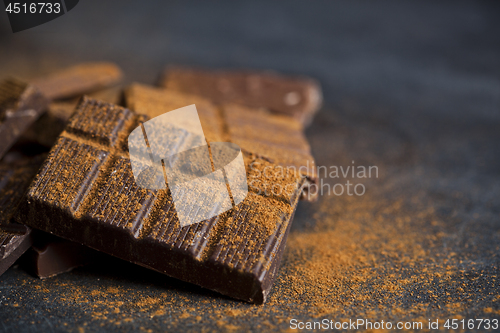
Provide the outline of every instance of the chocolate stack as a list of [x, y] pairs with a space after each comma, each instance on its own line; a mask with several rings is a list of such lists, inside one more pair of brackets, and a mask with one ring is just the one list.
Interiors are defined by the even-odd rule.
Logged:
[[[96, 89], [115, 84], [121, 75], [108, 64], [99, 70], [83, 70], [81, 65], [25, 85], [17, 84], [1, 112], [12, 114], [33, 110], [32, 125], [16, 131], [18, 142], [35, 142], [40, 147], [51, 147], [47, 157], [28, 158], [22, 168], [13, 166], [20, 161], [2, 162], [5, 172], [0, 168], [2, 205], [0, 268], [6, 269], [33, 244], [27, 266], [41, 277], [54, 275], [89, 261], [95, 254], [94, 249], [235, 298], [258, 304], [265, 302], [277, 271], [299, 198], [311, 200], [306, 188], [316, 181], [314, 162], [303, 130], [319, 107], [321, 95], [318, 84], [310, 79], [285, 77], [272, 73], [246, 72], [214, 72], [170, 67], [162, 77], [159, 88], [134, 83], [125, 89], [120, 100], [120, 88], [95, 93]], [[227, 211], [204, 221], [181, 227], [170, 190], [142, 188], [135, 183], [127, 142], [130, 132], [150, 119], [195, 103], [207, 142], [231, 142], [241, 147], [249, 190], [244, 200]], [[186, 196], [181, 204], [194, 206], [198, 203], [196, 197]], [[67, 97], [88, 93], [76, 102]]]

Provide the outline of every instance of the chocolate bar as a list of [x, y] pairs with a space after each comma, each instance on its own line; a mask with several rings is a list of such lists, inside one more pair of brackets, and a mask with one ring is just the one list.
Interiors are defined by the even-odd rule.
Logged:
[[[279, 166], [251, 154], [244, 154], [248, 180], [254, 183], [243, 202], [226, 212], [197, 223], [181, 227], [178, 219], [170, 190], [153, 190], [139, 187], [134, 179], [127, 146], [127, 136], [150, 117], [124, 108], [84, 97], [79, 104], [30, 187], [16, 219], [31, 227], [39, 229], [185, 281], [190, 282], [235, 298], [259, 304], [264, 302], [277, 272], [286, 238], [304, 182], [303, 176], [296, 172], [275, 173], [271, 180], [263, 176], [263, 168], [274, 172]], [[195, 195], [185, 197], [185, 205], [199, 206], [199, 198]], [[287, 190], [267, 191], [269, 185]], [[199, 115], [203, 126], [208, 126], [202, 116], [203, 110]]]
[[318, 82], [310, 78], [284, 76], [271, 72], [239, 71], [215, 71], [178, 67], [169, 67], [164, 72], [159, 84], [163, 87], [186, 93], [199, 95], [207, 98], [218, 104], [231, 102], [254, 108], [264, 108], [276, 113], [290, 116], [306, 126], [310, 124], [315, 114], [321, 105], [322, 97], [320, 86]]
[[298, 121], [289, 117], [271, 114], [235, 104], [222, 104], [217, 107], [202, 97], [180, 93], [176, 91], [156, 88], [140, 84], [133, 84], [125, 91], [125, 103], [130, 109], [153, 117], [189, 104], [196, 104], [208, 141], [229, 141], [237, 144], [242, 150], [290, 169], [294, 169], [306, 177], [306, 181], [301, 198], [315, 201], [318, 195], [309, 195], [308, 190], [310, 184], [316, 183], [318, 179], [314, 159], [311, 154], [310, 147], [303, 133], [302, 126]]
[[34, 243], [26, 253], [23, 258], [22, 266], [30, 273], [37, 276], [42, 279], [52, 277], [59, 274], [71, 271], [75, 268], [86, 265], [93, 262], [97, 255], [95, 251], [83, 245], [69, 241], [38, 231], [33, 231]]
[[36, 157], [22, 160], [15, 163], [1, 163], [0, 166], [0, 276], [32, 245], [33, 239], [31, 233], [31, 229], [23, 225], [11, 221], [12, 218], [28, 186], [35, 175], [46, 155], [43, 154]]
[[121, 69], [113, 63], [98, 62], [96, 63], [84, 63], [69, 67], [39, 78], [33, 79], [30, 83], [38, 87], [41, 92], [48, 98], [53, 100], [73, 97], [115, 84], [121, 80], [123, 76]]

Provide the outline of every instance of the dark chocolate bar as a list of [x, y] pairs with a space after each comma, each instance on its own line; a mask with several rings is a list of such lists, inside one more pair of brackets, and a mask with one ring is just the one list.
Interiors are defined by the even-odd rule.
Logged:
[[102, 62], [84, 63], [69, 67], [39, 78], [33, 79], [30, 83], [38, 87], [43, 94], [48, 98], [52, 100], [74, 97], [79, 95], [97, 90], [114, 84], [120, 81], [123, 76], [121, 69], [116, 65], [112, 63]]
[[[184, 227], [180, 226], [169, 189], [153, 190], [141, 188], [135, 182], [127, 147], [127, 135], [149, 117], [124, 108], [84, 97], [77, 107], [66, 128], [57, 141], [29, 189], [26, 198], [18, 212], [17, 220], [27, 225], [88, 246], [95, 249], [238, 299], [260, 304], [264, 302], [277, 272], [286, 238], [304, 181], [302, 176], [297, 172], [277, 173], [270, 180], [263, 176], [263, 167], [273, 172], [279, 166], [250, 154], [245, 154], [248, 181], [253, 183], [245, 199], [233, 209], [207, 220]], [[185, 205], [199, 205], [197, 195], [185, 198]], [[268, 191], [269, 186], [279, 187], [286, 190]]]
[[217, 107], [202, 97], [180, 93], [172, 90], [156, 88], [140, 84], [134, 84], [126, 89], [125, 96], [126, 106], [135, 111], [154, 117], [189, 104], [196, 104], [203, 126], [208, 141], [229, 141], [237, 144], [242, 150], [256, 155], [262, 158], [288, 168], [294, 169], [306, 177], [306, 185], [303, 190], [302, 199], [315, 200], [318, 195], [311, 195], [307, 192], [309, 185], [318, 182], [314, 158], [312, 157], [309, 144], [303, 133], [302, 126], [297, 120], [285, 116], [270, 114], [265, 112], [234, 104], [221, 104]]
[[207, 98], [218, 104], [231, 102], [255, 108], [264, 108], [277, 113], [291, 116], [306, 126], [310, 124], [314, 115], [321, 106], [322, 96], [320, 86], [318, 82], [310, 78], [284, 76], [271, 72], [239, 71], [215, 71], [178, 67], [169, 67], [164, 73], [160, 81], [160, 85], [165, 88], [202, 96]]
[[31, 233], [31, 229], [23, 225], [11, 221], [12, 218], [25, 192], [45, 157], [45, 154], [13, 163], [4, 163], [0, 164], [0, 275], [8, 269], [32, 244], [33, 240]]
[[32, 123], [36, 121], [45, 109], [48, 101], [37, 88], [14, 79], [7, 79], [0, 83], [0, 159], [8, 151], [21, 135]]

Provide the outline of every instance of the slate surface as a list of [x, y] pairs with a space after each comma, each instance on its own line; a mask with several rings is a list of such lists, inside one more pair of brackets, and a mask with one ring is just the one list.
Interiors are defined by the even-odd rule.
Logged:
[[[365, 181], [366, 195], [360, 199], [324, 194], [317, 203], [300, 203], [290, 237], [297, 239], [327, 219], [336, 220], [348, 219], [353, 227], [360, 227], [352, 242], [367, 236], [378, 226], [371, 217], [391, 207], [385, 221], [387, 227], [403, 232], [410, 229], [436, 271], [445, 258], [457, 258], [451, 261], [454, 275], [432, 284], [433, 294], [429, 295], [420, 266], [410, 265], [405, 274], [416, 278], [402, 295], [349, 303], [342, 318], [337, 310], [326, 317], [337, 320], [369, 314], [373, 320], [411, 320], [416, 313], [389, 310], [392, 303], [419, 307], [423, 318], [445, 318], [454, 315], [460, 318], [499, 318], [500, 162], [500, 5], [493, 2], [335, 2], [255, 2], [251, 4], [194, 2], [112, 1], [81, 1], [70, 13], [37, 28], [12, 35], [5, 12], [0, 13], [0, 77], [11, 75], [28, 78], [82, 61], [107, 60], [116, 62], [125, 70], [128, 82], [154, 83], [164, 65], [174, 63], [212, 67], [232, 67], [269, 68], [287, 73], [311, 75], [319, 79], [324, 88], [325, 106], [306, 133], [319, 165], [377, 165], [380, 178]], [[0, 332], [220, 330], [287, 330], [289, 318], [313, 319], [318, 312], [316, 305], [298, 298], [258, 307], [241, 303], [108, 257], [103, 257], [103, 261], [44, 282], [33, 278], [18, 267], [11, 268], [0, 279]], [[294, 251], [289, 247], [274, 293], [275, 298], [287, 293], [294, 284], [287, 274], [294, 271]], [[370, 250], [379, 260], [377, 280], [389, 280], [402, 271], [374, 247]], [[342, 300], [351, 297], [341, 288], [331, 291], [331, 297]], [[333, 222], [329, 228], [347, 236], [353, 236]], [[375, 240], [385, 244], [388, 240], [374, 233]], [[359, 204], [375, 199], [375, 206]], [[398, 229], [406, 217], [409, 222], [404, 228]], [[462, 304], [454, 310], [446, 304]], [[351, 215], [353, 209], [366, 215]]]

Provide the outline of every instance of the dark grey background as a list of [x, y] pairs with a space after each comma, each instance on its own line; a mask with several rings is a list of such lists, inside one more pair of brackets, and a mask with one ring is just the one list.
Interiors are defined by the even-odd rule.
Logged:
[[[484, 307], [500, 311], [498, 274], [500, 233], [500, 5], [495, 2], [401, 2], [395, 1], [301, 2], [256, 1], [245, 3], [230, 2], [90, 1], [82, 0], [71, 12], [40, 27], [14, 34], [9, 29], [6, 13], [0, 13], [0, 77], [11, 75], [27, 78], [82, 61], [107, 60], [118, 63], [125, 71], [127, 82], [137, 81], [154, 84], [162, 68], [172, 63], [210, 67], [272, 69], [291, 74], [305, 74], [317, 78], [323, 86], [325, 105], [306, 133], [319, 165], [349, 165], [353, 159], [357, 165], [377, 165], [382, 176], [367, 183], [367, 192], [390, 203], [401, 199], [404, 208], [394, 210], [387, 218], [387, 225], [396, 226], [398, 218], [431, 210], [429, 217], [414, 227], [423, 241], [440, 233], [447, 235], [428, 249], [431, 259], [458, 255], [457, 265], [465, 293], [457, 295], [453, 280], [437, 286], [438, 299], [429, 299], [419, 284], [411, 285], [404, 299], [388, 299], [381, 308], [369, 302], [350, 305], [346, 311], [353, 317], [373, 311], [373, 320], [410, 318], [406, 314], [387, 311], [389, 303], [421, 304], [424, 318], [459, 314], [466, 318], [484, 318]], [[315, 304], [300, 301], [256, 307], [227, 299], [210, 292], [106, 257], [103, 262], [43, 282], [33, 278], [19, 268], [13, 268], [0, 278], [0, 331], [118, 331], [231, 329], [216, 323], [220, 320], [244, 330], [286, 329], [289, 324], [276, 318], [312, 318], [316, 312]], [[112, 312], [104, 319], [94, 310], [107, 307], [101, 303], [123, 301], [166, 294], [174, 305], [172, 312], [154, 316], [155, 307], [128, 308], [132, 321], [113, 322]], [[341, 205], [346, 212], [357, 207], [344, 197], [324, 196], [316, 203], [300, 203], [291, 234], [298, 235], [321, 223], [322, 216], [314, 213], [320, 207]], [[81, 303], [60, 301], [72, 293], [85, 293], [119, 285], [122, 294], [111, 296], [98, 295]], [[274, 294], [289, 289], [286, 273], [293, 270], [293, 255], [288, 250]], [[451, 298], [466, 305], [455, 312], [439, 306]], [[245, 316], [224, 316], [226, 308], [245, 308]], [[186, 308], [202, 317], [201, 321], [179, 317]], [[379, 280], [388, 279], [395, 270], [382, 265]], [[370, 227], [371, 219], [357, 220], [352, 223]], [[443, 223], [437, 230], [431, 222], [437, 219]], [[332, 297], [343, 299], [342, 293], [333, 291]], [[408, 274], [419, 275], [417, 268]], [[368, 216], [377, 212], [366, 209]], [[336, 212], [341, 219], [344, 210]]]

